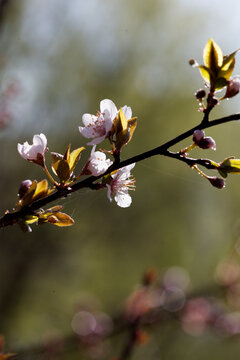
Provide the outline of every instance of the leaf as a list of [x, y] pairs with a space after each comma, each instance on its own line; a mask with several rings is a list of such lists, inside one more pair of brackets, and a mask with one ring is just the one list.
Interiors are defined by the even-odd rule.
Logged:
[[72, 173], [74, 170], [80, 158], [81, 154], [81, 153], [85, 148], [86, 147], [82, 147], [78, 148], [72, 151], [69, 158], [68, 165], [69, 163], [70, 172]]
[[50, 214], [61, 211], [63, 208], [63, 206], [59, 205], [57, 205], [53, 207], [46, 210], [46, 213], [52, 213]]
[[68, 162], [66, 160], [62, 159], [59, 163], [57, 168], [56, 171], [59, 178], [61, 182], [65, 183], [68, 179], [69, 180], [71, 173], [70, 171]]
[[50, 194], [53, 190], [49, 189], [47, 180], [45, 179], [39, 182], [38, 183], [35, 179], [32, 183], [26, 194], [23, 197], [18, 203], [17, 206], [18, 209], [22, 207], [26, 206], [30, 204], [34, 201], [39, 199], [45, 197]]
[[221, 48], [210, 38], [204, 48], [203, 55], [204, 64], [214, 73], [216, 73], [223, 63], [223, 56]]
[[128, 120], [126, 118], [125, 113], [124, 115], [123, 111], [121, 107], [119, 111], [119, 115], [121, 126], [121, 130], [122, 132], [126, 132], [128, 129]]
[[38, 181], [34, 180], [31, 185], [30, 187], [21, 200], [21, 206], [25, 206], [29, 204], [33, 201], [32, 199], [34, 194], [37, 187], [37, 182]]
[[121, 108], [117, 117], [116, 120], [115, 129], [116, 127], [116, 138], [115, 147], [117, 151], [120, 151], [122, 147], [128, 143], [131, 135], [130, 132], [129, 120], [127, 120], [125, 115], [123, 112], [122, 108]]
[[240, 159], [236, 159], [232, 157], [231, 157], [224, 159], [220, 164], [220, 165], [218, 169], [219, 173], [224, 177], [227, 177], [228, 172], [229, 173], [240, 174]]
[[132, 138], [134, 132], [137, 124], [137, 118], [135, 117], [128, 120], [127, 121], [127, 130], [118, 132], [116, 135], [116, 141], [115, 146], [118, 151], [125, 145], [129, 143]]
[[71, 145], [70, 143], [64, 155], [63, 159], [67, 161], [68, 162], [69, 162], [70, 154], [70, 149]]
[[114, 121], [114, 129], [116, 133], [116, 134], [124, 132], [127, 132], [127, 126], [128, 122], [125, 115], [124, 114], [122, 109], [121, 107], [117, 116]]
[[218, 171], [220, 175], [224, 178], [227, 178], [228, 174], [228, 173], [219, 168], [218, 167]]
[[226, 65], [228, 66], [223, 66], [219, 72], [218, 76], [221, 77], [225, 78], [226, 81], [227, 79], [227, 82], [230, 78], [234, 69], [235, 63], [235, 58], [234, 58]]
[[48, 217], [47, 221], [52, 224], [60, 227], [71, 226], [74, 224], [74, 220], [68, 215], [64, 213], [60, 212], [58, 212], [51, 215]]
[[233, 159], [228, 159], [227, 162], [229, 165], [231, 172], [236, 172], [240, 173], [240, 159], [235, 159], [235, 158]]
[[57, 170], [59, 163], [63, 158], [63, 155], [59, 154], [60, 153], [51, 152], [52, 164], [52, 170], [56, 176], [57, 175], [58, 175], [56, 170]]
[[[69, 166], [68, 161], [64, 159], [64, 158], [61, 154], [55, 153], [51, 153], [52, 159], [52, 169], [54, 173], [58, 176], [61, 182], [65, 182], [70, 178], [70, 174], [71, 174]], [[67, 150], [65, 154], [66, 155], [68, 150]]]
[[199, 68], [201, 75], [205, 81], [209, 84], [210, 84], [211, 78], [211, 74], [209, 70], [206, 66], [200, 65], [196, 66]]
[[124, 132], [126, 133], [122, 133], [122, 132], [117, 134], [116, 142], [115, 143], [115, 147], [117, 151], [120, 151], [123, 146], [128, 143], [130, 135], [130, 132], [128, 131]]
[[34, 201], [38, 199], [42, 198], [48, 195], [50, 191], [50, 189], [48, 187], [48, 181], [45, 179], [41, 181], [37, 183], [37, 184], [32, 200]]
[[219, 77], [219, 79], [218, 77], [214, 83], [214, 90], [216, 91], [220, 90], [226, 86], [227, 86], [228, 82], [224, 77]]
[[29, 215], [25, 216], [24, 220], [26, 225], [27, 223], [28, 225], [31, 224], [36, 223], [38, 220], [38, 216], [32, 215]]
[[125, 142], [125, 145], [131, 141], [132, 137], [137, 125], [137, 119], [135, 116], [133, 119], [132, 117], [129, 121], [128, 119], [128, 124], [129, 138], [127, 142], [126, 144]]
[[63, 208], [61, 205], [57, 205], [53, 207], [44, 211], [43, 210], [37, 214], [38, 218], [38, 222], [39, 226], [41, 224], [48, 223], [61, 227], [70, 226], [74, 224], [74, 220], [68, 215], [59, 211]]
[[82, 147], [79, 148], [74, 150], [70, 153], [70, 145], [69, 145], [64, 155], [64, 156], [60, 154], [52, 152], [51, 154], [52, 158], [52, 169], [55, 175], [57, 175], [62, 183], [65, 183], [70, 178], [72, 173], [78, 162], [82, 151], [86, 148]]
[[221, 69], [223, 71], [227, 71], [231, 65], [234, 60], [235, 62], [235, 57], [236, 53], [240, 50], [239, 49], [235, 51], [229, 55], [225, 55], [223, 59], [223, 63]]

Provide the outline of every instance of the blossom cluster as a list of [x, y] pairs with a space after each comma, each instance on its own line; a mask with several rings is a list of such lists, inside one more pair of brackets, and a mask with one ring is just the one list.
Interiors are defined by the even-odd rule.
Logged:
[[[25, 159], [41, 166], [53, 185], [50, 189], [46, 179], [39, 182], [28, 180], [23, 181], [19, 190], [19, 199], [14, 210], [17, 211], [47, 196], [54, 190], [59, 191], [58, 196], [67, 196], [71, 191], [75, 191], [82, 187], [87, 187], [98, 190], [105, 188], [107, 192], [107, 196], [110, 201], [114, 199], [118, 206], [125, 208], [130, 206], [132, 201], [129, 191], [135, 189], [135, 179], [131, 176], [131, 171], [135, 165], [134, 161], [139, 161], [155, 155], [161, 155], [173, 157], [184, 162], [206, 179], [216, 188], [221, 189], [225, 187], [225, 180], [230, 173], [240, 174], [240, 160], [229, 156], [219, 163], [208, 159], [195, 159], [188, 156], [189, 152], [196, 148], [216, 150], [216, 144], [213, 138], [205, 135], [203, 129], [227, 121], [223, 118], [210, 124], [209, 115], [213, 108], [222, 100], [233, 97], [240, 92], [240, 79], [232, 76], [235, 64], [235, 56], [238, 50], [228, 55], [223, 55], [222, 51], [218, 45], [210, 38], [204, 47], [203, 54], [204, 65], [199, 65], [194, 59], [190, 60], [189, 64], [199, 69], [207, 91], [200, 89], [195, 94], [200, 106], [199, 110], [204, 113], [202, 121], [190, 131], [183, 133], [170, 141], [140, 155], [126, 161], [124, 167], [121, 161], [121, 151], [131, 140], [137, 125], [137, 118], [132, 116], [132, 108], [126, 105], [118, 109], [112, 100], [105, 99], [100, 102], [100, 110], [95, 114], [85, 113], [82, 117], [82, 125], [78, 127], [80, 134], [88, 140], [87, 145], [92, 147], [87, 161], [83, 164], [80, 172], [76, 175], [76, 167], [85, 148], [82, 146], [73, 150], [68, 146], [64, 154], [51, 151], [51, 174], [46, 165], [45, 156], [48, 150], [46, 137], [43, 133], [34, 135], [32, 144], [25, 142], [17, 147], [20, 155]], [[34, 222], [39, 223], [49, 222], [58, 226], [68, 226], [73, 224], [73, 220], [68, 215], [61, 213], [59, 205], [58, 206], [44, 211], [34, 212], [22, 218], [20, 213], [18, 220], [13, 219], [11, 223], [22, 223], [23, 228]], [[187, 138], [191, 134], [193, 143], [177, 152], [170, 152], [168, 148]], [[221, 177], [207, 175], [200, 169], [199, 165], [211, 170], [217, 170]], [[96, 148], [102, 142], [108, 142], [109, 148]], [[216, 92], [226, 89], [225, 94], [217, 99]], [[76, 183], [82, 176], [89, 176], [87, 181]], [[9, 218], [5, 222], [9, 225]]]
[[[85, 113], [82, 117], [83, 126], [79, 126], [79, 131], [82, 136], [92, 140], [86, 144], [92, 147], [90, 155], [87, 161], [82, 167], [81, 171], [77, 176], [74, 172], [77, 164], [85, 147], [80, 147], [70, 152], [70, 144], [64, 155], [55, 152], [51, 152], [52, 164], [51, 168], [54, 175], [52, 176], [46, 165], [45, 156], [48, 150], [46, 137], [43, 133], [34, 135], [32, 144], [25, 142], [17, 146], [19, 154], [26, 160], [41, 166], [54, 186], [52, 190], [49, 189], [47, 182], [34, 183], [29, 180], [24, 180], [21, 185], [19, 191], [19, 200], [16, 206], [17, 211], [24, 206], [28, 205], [35, 200], [47, 196], [53, 189], [71, 189], [71, 187], [80, 177], [90, 175], [97, 178], [92, 181], [98, 181], [99, 186], [98, 189], [107, 188], [107, 195], [110, 201], [115, 200], [118, 206], [125, 208], [130, 206], [132, 201], [131, 197], [127, 191], [135, 189], [135, 181], [130, 172], [136, 164], [132, 164], [121, 168], [114, 167], [112, 172], [109, 168], [119, 163], [121, 150], [131, 139], [137, 123], [136, 117], [132, 117], [132, 109], [128, 106], [124, 106], [118, 110], [115, 104], [110, 99], [105, 99], [100, 102], [100, 111], [96, 115]], [[48, 210], [48, 216], [44, 217], [38, 215], [30, 218], [29, 223], [35, 222], [39, 223], [40, 217], [42, 222], [52, 222], [53, 216], [56, 221], [55, 225], [62, 226], [71, 225], [74, 221], [65, 214], [64, 221], [62, 215], [56, 219], [56, 213], [52, 214]], [[96, 146], [106, 139], [110, 141], [111, 150], [96, 149]], [[108, 158], [107, 154], [114, 159]], [[54, 178], [56, 176], [58, 180]]]

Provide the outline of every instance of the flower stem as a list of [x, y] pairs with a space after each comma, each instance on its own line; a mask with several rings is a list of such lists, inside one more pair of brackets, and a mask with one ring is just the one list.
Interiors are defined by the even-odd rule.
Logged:
[[56, 187], [58, 184], [54, 179], [47, 168], [47, 166], [45, 164], [45, 162], [43, 168], [46, 174], [52, 183], [53, 183]]

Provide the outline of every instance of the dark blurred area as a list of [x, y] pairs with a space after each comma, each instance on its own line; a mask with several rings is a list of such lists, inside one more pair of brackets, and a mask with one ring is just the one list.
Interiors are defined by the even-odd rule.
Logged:
[[[226, 55], [240, 47], [236, 34], [239, 29], [239, 5], [230, 0], [227, 9], [223, 10], [218, 2], [177, 0], [131, 0], [91, 0], [87, 1], [75, 0], [6, 0], [0, 2], [0, 82], [1, 196], [0, 213], [15, 206], [19, 184], [25, 179], [40, 180], [45, 177], [40, 167], [23, 160], [17, 152], [17, 144], [32, 140], [33, 135], [43, 133], [47, 136], [49, 150], [63, 153], [70, 142], [73, 149], [87, 143], [78, 131], [83, 113], [96, 113], [101, 100], [107, 98], [113, 100], [118, 108], [125, 105], [131, 106], [134, 116], [138, 116], [138, 125], [132, 141], [123, 150], [122, 157], [126, 158], [155, 147], [197, 124], [201, 119], [194, 93], [204, 85], [198, 71], [188, 66], [188, 60], [194, 57], [202, 64], [202, 49], [211, 35]], [[229, 177], [226, 188], [222, 190], [215, 189], [205, 180], [185, 165], [172, 159], [154, 157], [137, 164], [133, 171], [136, 182], [136, 191], [132, 194], [133, 202], [130, 208], [122, 209], [108, 200], [106, 191], [81, 190], [58, 202], [75, 220], [74, 227], [62, 229], [50, 225], [32, 226], [34, 232], [25, 234], [16, 226], [0, 230], [0, 333], [5, 336], [7, 350], [25, 349], [46, 344], [48, 339], [70, 337], [76, 333], [80, 337], [89, 333], [88, 327], [101, 328], [102, 333], [111, 331], [113, 315], [119, 312], [126, 299], [132, 294], [132, 299], [146, 269], [155, 268], [162, 280], [165, 276], [181, 279], [176, 291], [186, 300], [187, 293], [216, 286], [216, 270], [225, 258], [234, 257], [234, 269], [238, 267], [239, 255], [239, 223], [240, 207], [239, 176]], [[233, 338], [207, 328], [217, 304], [200, 294], [194, 301], [173, 310], [164, 302], [167, 312], [182, 311], [180, 319], [167, 322], [153, 329], [151, 339], [136, 350], [132, 359], [211, 359], [235, 359], [239, 352], [239, 332]], [[228, 156], [239, 156], [239, 123], [231, 123], [207, 130], [207, 134], [215, 139], [218, 150], [194, 150], [197, 156], [210, 158], [219, 162]], [[101, 348], [86, 354], [82, 358], [104, 359], [110, 353], [119, 354], [123, 337], [111, 348], [110, 340]], [[239, 96], [215, 109], [211, 116], [215, 118], [239, 111]], [[79, 351], [69, 351], [63, 359], [79, 359]], [[229, 302], [238, 320], [240, 312], [240, 304]], [[165, 290], [165, 296], [175, 299], [175, 292]], [[190, 139], [181, 144], [182, 148], [192, 143]], [[30, 353], [28, 358], [35, 359], [42, 357]], [[60, 340], [54, 345], [61, 350], [62, 344]], [[236, 74], [240, 68], [237, 54]]]

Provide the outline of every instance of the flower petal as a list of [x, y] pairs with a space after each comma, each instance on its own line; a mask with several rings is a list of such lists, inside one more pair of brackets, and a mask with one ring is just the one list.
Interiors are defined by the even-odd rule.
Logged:
[[93, 127], [87, 126], [88, 127], [83, 127], [79, 126], [79, 131], [83, 137], [84, 136], [86, 138], [91, 138], [96, 136], [96, 133]]
[[96, 146], [94, 146], [92, 150], [91, 155], [87, 168], [91, 173], [92, 175], [97, 176], [103, 174], [113, 162], [106, 158], [106, 154], [102, 153], [104, 152], [98, 151], [94, 152]]
[[112, 185], [106, 184], [107, 188], [107, 196], [110, 201], [111, 203], [112, 201], [112, 196], [111, 198], [112, 193], [111, 186]]
[[118, 110], [117, 110], [116, 106], [112, 101], [108, 99], [105, 99], [100, 102], [100, 109], [101, 113], [102, 113], [106, 114], [106, 118], [108, 118], [108, 116], [111, 120], [115, 120], [114, 119], [117, 115]]
[[131, 170], [134, 168], [135, 164], [136, 163], [133, 163], [118, 170], [117, 174], [118, 178], [122, 180], [127, 179], [130, 175]]
[[125, 105], [125, 106], [122, 107], [122, 110], [127, 120], [131, 119], [132, 117], [132, 111], [131, 107], [129, 107]]
[[83, 124], [86, 126], [93, 124], [94, 124], [94, 123], [97, 119], [98, 118], [94, 115], [88, 113], [84, 113], [86, 114], [83, 114], [82, 119]]
[[121, 193], [117, 194], [114, 198], [117, 203], [117, 205], [123, 208], [129, 207], [131, 205], [132, 201], [132, 200], [131, 196], [127, 193]]
[[24, 144], [18, 144], [17, 148], [19, 153], [24, 159], [32, 161], [37, 160], [38, 156], [38, 154], [44, 155], [46, 151], [47, 141], [47, 139], [45, 135], [41, 133], [40, 135], [34, 135], [33, 138], [33, 144], [31, 145], [27, 142], [22, 143]]
[[106, 137], [107, 136], [100, 136], [102, 137], [97, 137], [92, 140], [92, 141], [87, 143], [87, 145], [96, 145], [103, 141]]
[[45, 149], [47, 145], [47, 140], [46, 136], [42, 133], [39, 135], [34, 135], [33, 138], [33, 145], [38, 145], [42, 146], [43, 149]]

